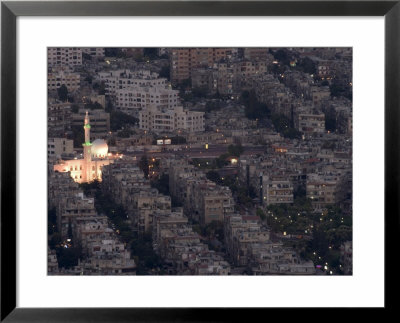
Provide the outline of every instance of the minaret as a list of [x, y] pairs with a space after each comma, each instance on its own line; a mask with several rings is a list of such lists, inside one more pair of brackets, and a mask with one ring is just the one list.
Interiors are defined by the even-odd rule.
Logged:
[[89, 118], [88, 111], [86, 111], [86, 113], [84, 121], [85, 141], [85, 143], [83, 143], [84, 151], [84, 170], [82, 174], [83, 180], [85, 182], [90, 182], [91, 180], [91, 173], [92, 175], [91, 168], [91, 151], [90, 134], [90, 129], [91, 127], [89, 122]]

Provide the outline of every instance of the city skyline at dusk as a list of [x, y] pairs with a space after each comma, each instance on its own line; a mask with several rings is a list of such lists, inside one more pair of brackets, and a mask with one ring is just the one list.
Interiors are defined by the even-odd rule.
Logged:
[[233, 48], [116, 48], [48, 47], [48, 275], [352, 275], [352, 69], [353, 51], [348, 47]]

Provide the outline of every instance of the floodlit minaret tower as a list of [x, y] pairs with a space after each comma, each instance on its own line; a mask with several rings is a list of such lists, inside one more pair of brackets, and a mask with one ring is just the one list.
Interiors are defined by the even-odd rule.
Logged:
[[84, 151], [84, 159], [85, 163], [84, 164], [85, 170], [83, 173], [84, 181], [89, 182], [91, 181], [91, 145], [92, 145], [90, 141], [90, 129], [91, 127], [89, 122], [89, 118], [88, 111], [86, 111], [86, 113], [84, 121], [85, 141], [85, 143], [83, 143]]

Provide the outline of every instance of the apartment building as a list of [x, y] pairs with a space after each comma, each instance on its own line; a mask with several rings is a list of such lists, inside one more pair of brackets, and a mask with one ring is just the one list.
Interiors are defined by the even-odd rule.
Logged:
[[123, 112], [136, 117], [139, 115], [139, 111], [148, 109], [152, 107], [159, 109], [174, 109], [180, 104], [179, 97], [179, 92], [170, 88], [170, 87], [163, 85], [151, 86], [140, 86], [134, 87], [132, 86], [121, 89], [115, 90], [116, 102], [116, 108]]
[[309, 95], [310, 97], [314, 107], [321, 108], [325, 102], [326, 103], [330, 98], [331, 94], [330, 90], [328, 86], [322, 86], [320, 87], [316, 86], [312, 86], [310, 89], [310, 93]]
[[151, 131], [159, 134], [164, 133], [170, 133], [176, 130], [182, 130], [188, 132], [203, 132], [205, 129], [204, 112], [192, 111], [185, 109], [181, 106], [178, 106], [172, 109], [167, 109], [152, 107], [146, 109], [139, 112], [139, 128], [143, 130]]
[[215, 86], [214, 83], [216, 71], [212, 68], [197, 68], [192, 70], [191, 76], [191, 80], [192, 88], [200, 88], [207, 89], [207, 91], [211, 93], [215, 93], [216, 91], [216, 87], [217, 85], [215, 80]]
[[208, 181], [204, 183], [191, 182], [192, 188], [191, 192], [194, 196], [194, 214], [198, 214], [198, 221], [203, 225], [209, 224], [213, 221], [223, 222], [225, 215], [230, 214], [234, 212], [234, 202], [231, 191], [228, 187], [219, 186], [212, 182]]
[[176, 162], [170, 164], [169, 171], [169, 184], [171, 197], [177, 201], [181, 202], [184, 208], [184, 212], [187, 216], [203, 225], [216, 221], [223, 221], [225, 215], [233, 213], [234, 209], [234, 200], [231, 192], [228, 187], [220, 186], [211, 181], [207, 180], [205, 174], [200, 170], [189, 164], [184, 160], [176, 160]]
[[227, 252], [232, 262], [237, 266], [245, 266], [249, 263], [248, 246], [252, 243], [263, 242], [267, 242], [270, 237], [269, 231], [262, 229], [259, 222], [260, 218], [256, 216], [246, 215], [244, 216], [236, 214], [232, 214], [225, 217], [224, 222], [224, 233], [225, 245], [227, 249]]
[[298, 116], [298, 120], [296, 124], [297, 125], [297, 129], [306, 135], [318, 134], [326, 132], [325, 127], [325, 115], [322, 113], [299, 113]]
[[95, 217], [97, 214], [94, 205], [94, 199], [85, 197], [83, 193], [80, 192], [74, 196], [69, 197], [64, 201], [58, 205], [57, 211], [57, 219], [58, 229], [63, 238], [67, 238], [69, 227], [72, 231], [76, 225], [76, 221], [78, 217], [87, 217], [91, 216]]
[[245, 60], [238, 61], [233, 63], [233, 72], [234, 72], [236, 76], [240, 76], [243, 78], [247, 78], [258, 74], [262, 74], [266, 72], [267, 72], [267, 64], [265, 61], [249, 60], [245, 59]]
[[198, 234], [193, 232], [192, 228], [188, 223], [186, 217], [179, 212], [174, 212], [167, 214], [163, 214], [159, 212], [155, 214], [153, 230], [153, 242], [154, 250], [163, 258], [165, 263], [169, 266], [169, 274], [192, 275], [227, 275], [231, 272], [229, 263], [225, 261], [221, 255], [209, 250], [207, 245], [201, 242]]
[[290, 181], [287, 176], [267, 175], [260, 175], [260, 188], [262, 192], [262, 201], [265, 206], [276, 204], [292, 204], [294, 199], [293, 194], [293, 185]]
[[167, 213], [171, 211], [171, 200], [170, 196], [163, 195], [158, 193], [157, 189], [147, 189], [139, 192], [133, 195], [133, 201], [132, 199], [134, 209], [133, 222], [139, 233], [150, 232], [152, 228], [153, 224], [153, 215], [154, 211], [163, 212], [167, 212]]
[[162, 244], [162, 239], [167, 236], [166, 231], [180, 228], [184, 228], [188, 223], [188, 218], [184, 216], [182, 212], [173, 212], [167, 213], [155, 211], [154, 214], [154, 220], [152, 229], [153, 245], [155, 250], [159, 250]]
[[50, 169], [48, 180], [48, 196], [49, 208], [58, 208], [59, 204], [64, 202], [68, 197], [72, 197], [76, 195], [81, 192], [77, 183], [73, 181], [68, 173], [59, 172], [55, 172]]
[[169, 182], [170, 194], [172, 198], [184, 204], [187, 198], [191, 196], [188, 192], [188, 186], [186, 182], [188, 179], [193, 180], [204, 180], [207, 178], [203, 172], [192, 165], [189, 165], [187, 161], [182, 159], [182, 160], [177, 159], [170, 165], [169, 172]]
[[307, 179], [306, 186], [306, 194], [307, 198], [311, 199], [313, 205], [318, 209], [324, 208], [328, 205], [331, 205], [337, 202], [337, 197], [338, 185], [339, 179], [334, 176], [327, 176], [314, 174], [310, 174]]
[[243, 48], [243, 56], [245, 59], [252, 60], [258, 60], [272, 63], [273, 59], [273, 54], [272, 56], [269, 52], [269, 48], [268, 48], [246, 47], [248, 48]]
[[136, 272], [136, 265], [134, 259], [131, 259], [130, 252], [126, 249], [124, 244], [115, 239], [111, 239], [109, 240], [102, 240], [89, 243], [88, 250], [89, 248], [89, 257], [81, 265], [84, 269], [84, 273], [95, 275], [134, 275]]
[[82, 65], [82, 49], [77, 47], [48, 47], [48, 55], [47, 60], [49, 66], [53, 66], [57, 65], [64, 66], [70, 66], [70, 67]]
[[335, 62], [332, 60], [330, 60], [316, 59], [317, 67], [317, 75], [322, 79], [329, 79], [327, 80], [334, 78], [336, 74], [335, 66]]
[[268, 275], [272, 274], [285, 275], [312, 275], [316, 272], [314, 264], [312, 261], [302, 261], [292, 249], [283, 247], [283, 243], [277, 243], [270, 243], [264, 244], [254, 243], [249, 246], [249, 251], [251, 262], [252, 273], [255, 275]]
[[72, 154], [73, 152], [73, 140], [71, 140], [63, 138], [48, 138], [47, 150], [48, 156], [49, 159], [53, 159], [58, 157], [62, 155]]
[[48, 137], [64, 137], [71, 127], [72, 116], [71, 108], [71, 104], [67, 102], [60, 102], [56, 101], [48, 103], [47, 113]]
[[270, 232], [260, 224], [260, 220], [257, 216], [232, 214], [226, 217], [224, 221], [224, 235], [226, 248], [231, 261], [237, 266], [244, 268], [256, 275], [279, 274], [299, 274], [304, 275], [315, 274], [315, 268], [313, 262], [306, 262], [300, 259], [295, 251], [290, 248], [284, 247], [281, 242], [272, 242], [270, 239]]
[[101, 72], [98, 73], [98, 80], [103, 83], [104, 81], [106, 93], [105, 91], [106, 96], [116, 96], [116, 91], [130, 87], [136, 88], [141, 87], [164, 87], [168, 86], [167, 79], [165, 78], [159, 78], [159, 74], [146, 70], [142, 70], [134, 71], [126, 69], [122, 69], [120, 70]]
[[83, 217], [77, 220], [77, 224], [74, 229], [74, 238], [81, 242], [82, 252], [86, 256], [90, 255], [89, 247], [91, 243], [100, 241], [101, 240], [108, 240], [112, 238], [115, 232], [108, 226], [108, 220], [107, 216], [99, 216], [94, 217]]
[[111, 193], [115, 201], [120, 204], [124, 205], [128, 213], [133, 210], [133, 203], [132, 201], [133, 195], [142, 190], [150, 188], [150, 182], [146, 179], [144, 177], [143, 171], [135, 165], [119, 160], [111, 165], [103, 167], [102, 180], [102, 187], [105, 193]]
[[232, 54], [232, 49], [226, 48], [171, 48], [170, 51], [170, 64], [171, 68], [170, 72], [171, 78], [171, 82], [174, 84], [178, 83], [184, 80], [190, 79], [193, 68], [206, 67], [211, 67], [214, 63], [224, 59], [230, 58]]
[[61, 87], [62, 85], [66, 86], [69, 92], [73, 92], [79, 89], [80, 87], [80, 74], [78, 73], [69, 72], [61, 70], [59, 70], [61, 71], [48, 73], [48, 91], [54, 91]]
[[91, 127], [90, 132], [90, 139], [93, 140], [99, 138], [104, 138], [109, 134], [110, 130], [110, 114], [101, 109], [89, 110], [79, 109], [78, 113], [73, 113], [71, 116], [72, 122], [71, 120], [71, 125], [77, 127], [82, 127], [82, 121], [85, 117], [87, 111], [90, 118], [90, 123]]
[[206, 67], [193, 69], [191, 73], [192, 88], [205, 88], [212, 93], [218, 93], [224, 95], [231, 95], [239, 93], [245, 88], [249, 87], [249, 78], [261, 74], [266, 73], [267, 69], [266, 62], [254, 60], [240, 60], [231, 62], [223, 61], [214, 63], [212, 67]]
[[102, 58], [105, 57], [105, 48], [103, 47], [85, 47], [81, 48], [82, 53], [89, 55], [92, 57], [98, 58]]

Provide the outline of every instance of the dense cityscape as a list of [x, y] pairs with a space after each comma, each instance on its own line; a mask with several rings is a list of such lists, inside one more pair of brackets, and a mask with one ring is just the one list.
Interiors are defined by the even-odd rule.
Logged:
[[352, 48], [109, 48], [48, 48], [48, 275], [352, 275]]

